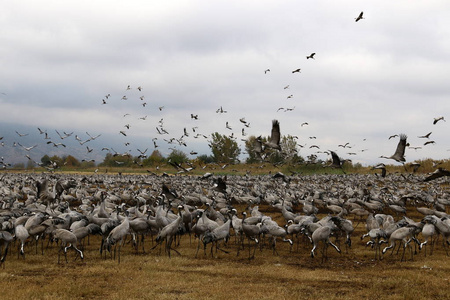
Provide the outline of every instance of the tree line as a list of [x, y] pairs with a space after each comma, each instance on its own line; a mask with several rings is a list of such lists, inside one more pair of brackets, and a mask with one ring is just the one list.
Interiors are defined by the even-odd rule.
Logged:
[[[299, 154], [299, 146], [295, 137], [290, 135], [282, 136], [280, 142], [282, 151], [271, 149], [265, 149], [263, 157], [256, 153], [254, 145], [257, 138], [264, 143], [268, 141], [271, 137], [261, 137], [249, 136], [245, 142], [245, 151], [246, 157], [245, 161], [240, 161], [241, 149], [237, 142], [235, 137], [216, 132], [211, 135], [211, 139], [207, 142], [211, 150], [210, 156], [205, 154], [196, 156], [194, 159], [190, 159], [188, 155], [181, 150], [175, 149], [165, 158], [157, 148], [148, 156], [143, 154], [136, 156], [125, 154], [118, 155], [111, 153], [107, 153], [103, 161], [99, 163], [92, 160], [79, 160], [71, 155], [61, 156], [63, 157], [45, 155], [41, 158], [39, 166], [49, 168], [57, 167], [80, 168], [107, 167], [150, 167], [168, 163], [179, 164], [195, 161], [206, 164], [211, 163], [223, 163], [228, 164], [247, 163], [251, 164], [263, 161], [274, 164], [300, 164], [305, 163], [305, 159]], [[27, 169], [36, 167], [36, 163], [30, 160], [25, 167], [22, 163], [13, 167]], [[309, 156], [307, 162], [320, 163], [314, 156]]]

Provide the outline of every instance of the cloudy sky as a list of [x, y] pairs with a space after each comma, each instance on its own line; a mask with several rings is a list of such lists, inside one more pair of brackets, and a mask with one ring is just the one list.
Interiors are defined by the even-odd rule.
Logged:
[[[209, 136], [213, 132], [233, 135], [244, 149], [242, 140], [251, 135], [270, 135], [272, 119], [279, 119], [282, 135], [296, 135], [304, 157], [318, 150], [310, 145], [320, 145], [320, 151], [335, 150], [342, 157], [367, 165], [390, 161], [380, 158], [394, 153], [399, 138], [387, 139], [393, 134], [406, 133], [411, 146], [422, 149], [406, 149], [407, 162], [425, 158], [444, 159], [450, 155], [450, 122], [441, 121], [433, 126], [433, 119], [442, 116], [450, 118], [450, 1], [444, 1], [229, 1], [20, 1], [7, 1], [0, 12], [0, 60], [2, 68], [0, 75], [1, 146], [0, 151], [6, 162], [28, 154], [38, 161], [43, 153], [74, 152], [79, 159], [105, 156], [102, 146], [137, 155], [137, 149], [154, 151], [153, 138], [165, 156], [175, 147], [187, 153], [211, 154], [204, 137], [193, 138], [199, 133]], [[72, 146], [63, 149], [49, 146], [37, 127], [46, 132], [53, 142], [66, 142]], [[190, 137], [184, 137], [187, 147], [163, 141], [182, 136], [185, 127]], [[75, 140], [75, 135], [85, 140], [89, 138], [85, 131], [92, 135], [102, 134], [97, 140], [81, 145]], [[75, 133], [62, 141], [55, 131]], [[38, 143], [37, 148], [27, 151], [13, 142], [28, 147]], [[159, 135], [160, 120], [168, 134]], [[354, 22], [362, 10], [365, 19]], [[430, 139], [417, 138], [431, 132]], [[251, 124], [245, 128], [240, 117]], [[348, 142], [352, 148], [337, 147]], [[221, 106], [227, 113], [215, 113]], [[305, 58], [315, 52], [315, 59]], [[320, 158], [326, 159], [328, 155], [319, 153]], [[94, 150], [87, 154], [86, 145]], [[191, 114], [198, 115], [198, 120], [192, 119]], [[301, 73], [291, 73], [300, 67]], [[429, 140], [436, 143], [423, 146]]]

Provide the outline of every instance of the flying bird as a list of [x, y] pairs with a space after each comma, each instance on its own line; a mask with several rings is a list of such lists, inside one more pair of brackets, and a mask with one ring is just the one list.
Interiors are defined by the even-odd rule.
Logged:
[[216, 110], [216, 113], [227, 113], [227, 111], [223, 110], [222, 105], [220, 108]]
[[441, 120], [445, 121], [444, 117], [442, 115], [441, 117], [435, 118], [434, 117], [433, 125], [434, 125]]
[[308, 59], [314, 59], [314, 57], [316, 53], [312, 53], [308, 56], [305, 57]]
[[266, 143], [263, 144], [266, 146], [266, 147], [276, 149], [281, 151], [280, 140], [280, 128], [279, 121], [277, 120], [273, 120], [272, 123], [272, 127], [270, 140]]
[[438, 169], [434, 171], [434, 172], [424, 179], [425, 182], [429, 181], [445, 176], [450, 176], [450, 171], [447, 170], [442, 168], [438, 168]]
[[297, 69], [291, 72], [294, 73], [298, 73], [296, 72], [301, 73], [300, 71], [301, 71], [300, 67], [299, 69]]
[[268, 71], [269, 73], [270, 71], [270, 69], [266, 69], [264, 72], [266, 75]]
[[19, 134], [19, 137], [27, 136], [29, 134], [27, 133], [23, 134], [18, 132], [19, 131], [15, 131], [18, 136]]
[[342, 168], [343, 164], [348, 160], [344, 160], [339, 157], [334, 151], [329, 150], [330, 153], [332, 157], [332, 163], [324, 167], [339, 168], [344, 172], [342, 173], [346, 174], [344, 170]]
[[356, 19], [355, 17], [355, 22], [357, 22], [362, 19], [365, 19], [363, 17], [363, 13], [362, 11]]
[[424, 143], [424, 146], [430, 144], [435, 144], [435, 141], [428, 141]]
[[388, 139], [394, 138], [399, 136], [396, 134], [395, 135], [391, 135]]
[[433, 132], [429, 132], [428, 134], [422, 136], [418, 136], [418, 138], [429, 138], [432, 133]]
[[381, 177], [383, 177], [383, 179], [386, 175], [386, 169], [385, 164], [382, 163], [378, 164], [379, 165], [373, 167], [372, 170], [377, 169], [381, 169]]
[[405, 150], [406, 146], [409, 146], [409, 144], [407, 144], [407, 136], [404, 134], [400, 134], [400, 140], [398, 144], [395, 152], [392, 156], [388, 157], [384, 156], [380, 156], [380, 158], [393, 159], [398, 162], [404, 163], [405, 161], [405, 156], [404, 158]]
[[36, 145], [30, 147], [26, 147], [22, 145], [19, 143], [18, 144], [18, 145], [25, 149], [27, 151], [29, 151], [36, 147], [38, 146]]

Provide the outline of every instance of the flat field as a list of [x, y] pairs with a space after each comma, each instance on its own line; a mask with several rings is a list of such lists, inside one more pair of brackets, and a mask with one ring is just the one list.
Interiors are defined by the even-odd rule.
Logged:
[[[442, 244], [442, 239], [435, 245], [433, 254], [425, 256], [424, 251], [418, 251], [412, 260], [400, 261], [402, 251], [387, 252], [381, 261], [374, 259], [374, 251], [359, 238], [365, 232], [364, 224], [360, 222], [352, 237], [353, 245], [349, 250], [341, 243], [342, 254], [337, 253], [332, 247], [328, 247], [328, 260], [323, 262], [320, 250], [315, 258], [310, 257], [311, 244], [303, 237], [299, 238], [298, 250], [296, 239], [291, 252], [289, 243], [277, 242], [278, 256], [274, 254], [267, 240], [261, 243], [262, 247], [257, 249], [254, 260], [248, 258], [248, 239], [238, 256], [234, 235], [226, 245], [220, 245], [229, 254], [219, 251], [212, 258], [209, 244], [205, 254], [201, 249], [196, 259], [197, 240], [186, 235], [182, 236], [180, 243], [176, 248], [181, 256], [172, 251], [171, 259], [159, 246], [151, 251], [152, 243], [150, 235], [145, 239], [145, 253], [140, 249], [138, 254], [127, 241], [122, 247], [120, 264], [108, 254], [106, 260], [99, 255], [100, 237], [91, 237], [90, 244], [85, 245], [85, 260], [75, 259], [75, 251], [68, 249], [68, 264], [62, 259], [62, 263], [58, 264], [58, 246], [54, 243], [47, 248], [47, 240], [44, 244], [44, 255], [35, 253], [34, 245], [30, 243], [25, 247], [26, 257], [18, 259], [17, 245], [13, 245], [4, 266], [0, 271], [0, 280], [2, 284], [1, 299], [382, 299], [450, 299], [450, 263]], [[279, 213], [269, 206], [262, 205], [259, 210], [273, 217], [279, 224], [283, 223]]]

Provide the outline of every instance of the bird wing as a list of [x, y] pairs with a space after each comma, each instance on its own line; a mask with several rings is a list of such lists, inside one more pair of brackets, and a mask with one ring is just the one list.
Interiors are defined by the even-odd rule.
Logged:
[[278, 145], [279, 145], [280, 141], [280, 130], [279, 121], [277, 120], [273, 120], [272, 125], [271, 138], [270, 142], [275, 144]]
[[393, 156], [401, 158], [403, 158], [402, 161], [405, 161], [403, 157], [404, 155], [407, 142], [407, 136], [404, 134], [400, 134], [400, 140], [397, 146], [397, 148]]
[[450, 171], [440, 168], [439, 168], [430, 175], [424, 179], [425, 182], [429, 181], [445, 176], [450, 176]]
[[332, 158], [333, 163], [331, 164], [339, 166], [341, 165], [341, 161], [339, 157], [335, 152], [330, 150], [330, 151]]
[[255, 139], [254, 142], [253, 148], [255, 152], [261, 154], [263, 150], [262, 148], [262, 144], [261, 137], [259, 137]]

